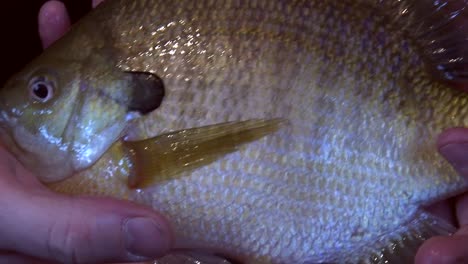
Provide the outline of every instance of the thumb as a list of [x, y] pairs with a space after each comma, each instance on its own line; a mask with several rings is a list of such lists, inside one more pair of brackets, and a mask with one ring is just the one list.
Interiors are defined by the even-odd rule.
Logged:
[[61, 1], [47, 1], [41, 8], [39, 12], [38, 19], [38, 28], [43, 48], [45, 48], [49, 46], [61, 37], [67, 31], [70, 26], [70, 19], [67, 13], [65, 6]]
[[455, 169], [459, 174], [468, 179], [468, 128], [453, 128], [445, 131], [440, 135], [437, 142], [439, 151], [444, 157]]
[[169, 249], [172, 242], [172, 236], [167, 222], [159, 215], [151, 210], [128, 202], [97, 198], [74, 198], [52, 193], [31, 195], [25, 192], [9, 191], [1, 195], [0, 206], [0, 248], [13, 251], [43, 259], [47, 259], [67, 263], [85, 263], [108, 262], [140, 261], [160, 257]]
[[456, 234], [456, 235], [450, 237], [446, 236], [442, 236], [434, 237], [430, 239], [422, 245], [419, 249], [415, 258], [415, 264], [441, 264], [448, 263], [446, 264], [457, 263], [467, 263], [468, 260], [467, 251], [468, 236], [464, 235], [460, 235]]
[[94, 8], [104, 1], [105, 0], [93, 0], [92, 3], [93, 8]]

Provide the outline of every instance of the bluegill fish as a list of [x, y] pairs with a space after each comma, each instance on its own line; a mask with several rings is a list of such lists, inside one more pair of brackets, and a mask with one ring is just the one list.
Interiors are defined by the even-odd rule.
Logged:
[[0, 122], [2, 140], [21, 162], [53, 190], [70, 194], [95, 194], [127, 199], [148, 205], [164, 213], [174, 224], [177, 248], [207, 249], [237, 256], [249, 263], [316, 263], [323, 262], [356, 263], [401, 263], [411, 261], [419, 245], [430, 236], [452, 232], [448, 225], [421, 210], [423, 206], [466, 190], [467, 185], [436, 152], [434, 142], [438, 133], [449, 127], [467, 125], [467, 95], [450, 89], [439, 80], [466, 81], [466, 31], [463, 23], [466, 18], [464, 1], [397, 0], [209, 1], [108, 0], [75, 25], [69, 33], [11, 79], [0, 92]]

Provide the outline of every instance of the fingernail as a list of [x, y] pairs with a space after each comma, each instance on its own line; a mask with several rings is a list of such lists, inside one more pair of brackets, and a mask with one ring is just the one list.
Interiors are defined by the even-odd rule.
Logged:
[[52, 2], [47, 3], [49, 4], [44, 5], [43, 11], [43, 15], [45, 18], [49, 23], [58, 24], [62, 22], [65, 18], [63, 15], [63, 13], [66, 9], [63, 3], [59, 1], [56, 1]]
[[125, 240], [125, 245], [128, 252], [133, 255], [146, 258], [155, 258], [164, 255], [170, 248], [170, 239], [167, 232], [160, 227], [155, 221], [150, 218], [140, 217], [132, 218], [126, 221], [125, 226], [126, 237]]
[[439, 151], [448, 161], [460, 174], [464, 176], [468, 176], [468, 143], [450, 143], [440, 148]]

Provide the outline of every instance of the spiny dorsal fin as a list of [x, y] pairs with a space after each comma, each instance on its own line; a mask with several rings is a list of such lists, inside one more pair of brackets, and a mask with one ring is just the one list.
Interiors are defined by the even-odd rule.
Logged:
[[148, 186], [157, 182], [171, 178], [184, 172], [190, 171], [210, 163], [229, 153], [236, 151], [240, 145], [257, 140], [278, 130], [283, 121], [282, 119], [275, 119], [271, 120], [251, 120], [239, 122], [234, 122], [224, 123], [172, 132], [141, 141], [126, 142], [122, 143], [128, 152], [133, 167], [129, 178], [128, 185], [133, 188], [139, 188]]

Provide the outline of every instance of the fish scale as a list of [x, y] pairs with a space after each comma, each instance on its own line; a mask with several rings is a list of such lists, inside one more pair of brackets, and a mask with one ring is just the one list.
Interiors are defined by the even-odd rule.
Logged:
[[[115, 141], [91, 167], [74, 172], [73, 177], [47, 184], [53, 190], [70, 194], [94, 194], [129, 199], [152, 207], [166, 215], [174, 227], [177, 248], [214, 249], [231, 256], [237, 256], [249, 263], [306, 263], [327, 262], [350, 263], [402, 263], [411, 261], [419, 245], [428, 237], [448, 233], [450, 228], [420, 210], [422, 206], [459, 193], [467, 188], [463, 180], [436, 152], [435, 139], [445, 128], [467, 125], [467, 95], [455, 91], [431, 77], [453, 78], [464, 82], [465, 53], [460, 47], [466, 42], [466, 34], [456, 23], [464, 9], [453, 2], [445, 3], [420, 0], [241, 1], [210, 1], [108, 0], [73, 27], [70, 32], [5, 86], [16, 87], [39, 66], [68, 68], [66, 78], [60, 75], [57, 109], [70, 112], [57, 118], [55, 107], [49, 116], [34, 111], [31, 118], [23, 118], [8, 108], [20, 97], [9, 89], [0, 96], [0, 129], [11, 132], [1, 139], [23, 146], [29, 142], [44, 142], [33, 128], [40, 119], [40, 128], [55, 135], [61, 131], [57, 124], [67, 121], [66, 115], [90, 135], [106, 130], [111, 122], [124, 127], [117, 135], [125, 135], [127, 142]], [[182, 169], [180, 173], [155, 175], [151, 185], [131, 189], [130, 182], [135, 168], [158, 168], [127, 154], [128, 147], [137, 153], [136, 142], [154, 142], [144, 147], [149, 151], [165, 145], [168, 152], [193, 147], [193, 152], [202, 147], [190, 145], [190, 140], [210, 139], [214, 131], [222, 136], [225, 131], [210, 130], [204, 126], [234, 122], [225, 140], [207, 151], [201, 160], [210, 159], [209, 154], [236, 140], [236, 123], [247, 120], [272, 120], [276, 118], [284, 120], [278, 131], [234, 150], [194, 169]], [[135, 78], [134, 73], [154, 74], [164, 82], [163, 103], [152, 112], [134, 120], [125, 107], [139, 97], [139, 91], [130, 89], [137, 79], [141, 90], [155, 87], [151, 80]], [[61, 98], [61, 93], [75, 95], [79, 93], [75, 84], [100, 91], [81, 98], [92, 111], [84, 111], [81, 103], [74, 103], [82, 117], [78, 121], [75, 110], [66, 108], [70, 97]], [[31, 148], [31, 158], [17, 157], [32, 170], [42, 174], [43, 153]], [[164, 166], [164, 155], [154, 157], [146, 151], [154, 164]], [[181, 152], [187, 155], [180, 166], [189, 168], [192, 152]], [[155, 263], [170, 263], [178, 256], [173, 254]], [[174, 131], [179, 132], [161, 140], [150, 141]], [[197, 127], [208, 134], [190, 135]], [[446, 14], [454, 9], [459, 12], [450, 19]], [[46, 141], [43, 149], [54, 149]], [[72, 132], [70, 138], [84, 138]], [[100, 140], [118, 137], [103, 135]], [[12, 126], [13, 115], [19, 120]], [[16, 144], [10, 144], [13, 153]]]
[[[233, 117], [237, 119], [247, 119], [252, 118], [252, 114], [258, 113], [261, 110], [263, 115], [279, 116], [286, 117], [291, 124], [292, 127], [296, 127], [296, 123], [309, 124], [308, 128], [305, 127], [308, 125], [300, 126], [300, 133], [310, 140], [310, 138], [322, 143], [322, 148], [334, 149], [336, 151], [324, 156], [327, 161], [331, 163], [336, 159], [336, 162], [346, 162], [346, 156], [344, 160], [342, 155], [338, 154], [343, 149], [349, 150], [343, 143], [343, 135], [334, 131], [346, 131], [346, 127], [349, 127], [355, 120], [365, 120], [369, 123], [359, 129], [359, 126], [355, 128], [358, 130], [352, 129], [351, 131], [356, 131], [354, 135], [351, 138], [351, 142], [357, 134], [364, 133], [370, 127], [378, 127], [383, 130], [376, 131], [370, 130], [378, 135], [387, 136], [384, 132], [388, 128], [381, 125], [382, 121], [388, 117], [388, 113], [384, 112], [370, 113], [364, 110], [363, 112], [366, 113], [364, 117], [359, 116], [359, 115], [348, 117], [347, 120], [340, 120], [342, 116], [334, 115], [335, 120], [331, 120], [328, 118], [322, 122], [325, 122], [322, 127], [333, 128], [323, 134], [312, 133], [310, 126], [317, 123], [311, 116], [315, 109], [318, 113], [318, 116], [324, 116], [319, 107], [314, 108], [314, 97], [317, 97], [322, 94], [314, 92], [310, 92], [310, 96], [307, 95], [307, 92], [304, 93], [304, 89], [299, 88], [301, 84], [310, 88], [307, 81], [310, 80], [312, 82], [317, 79], [323, 87], [327, 87], [326, 90], [328, 96], [333, 98], [334, 102], [339, 102], [334, 104], [336, 112], [349, 112], [348, 109], [351, 110], [356, 108], [355, 104], [350, 103], [356, 101], [355, 99], [350, 99], [350, 93], [358, 93], [362, 91], [362, 86], [349, 87], [349, 84], [354, 82], [345, 76], [342, 77], [338, 75], [331, 78], [331, 75], [344, 71], [344, 66], [340, 66], [346, 63], [341, 58], [334, 56], [335, 51], [342, 49], [344, 41], [349, 38], [333, 35], [333, 32], [337, 31], [328, 31], [332, 33], [327, 35], [323, 42], [328, 44], [328, 48], [325, 49], [325, 52], [322, 49], [318, 56], [301, 53], [300, 56], [310, 57], [310, 59], [306, 61], [312, 61], [314, 57], [322, 58], [329, 61], [324, 61], [330, 64], [335, 63], [343, 68], [333, 69], [333, 66], [322, 67], [327, 70], [328, 73], [317, 71], [318, 69], [307, 69], [313, 74], [318, 74], [318, 76], [311, 76], [309, 72], [309, 79], [306, 76], [294, 74], [293, 75], [281, 75], [272, 77], [275, 81], [283, 82], [289, 79], [287, 76], [296, 76], [298, 78], [294, 80], [303, 80], [303, 82], [289, 89], [294, 92], [303, 92], [304, 94], [301, 95], [288, 94], [289, 101], [284, 100], [282, 102], [279, 98], [282, 98], [270, 94], [275, 94], [276, 89], [280, 94], [281, 90], [274, 85], [274, 81], [268, 83], [271, 86], [266, 87], [257, 82], [253, 82], [249, 80], [255, 80], [255, 77], [245, 79], [238, 78], [232, 81], [233, 88], [227, 87], [230, 90], [221, 90], [223, 87], [209, 86], [210, 92], [219, 96], [225, 96], [227, 97], [236, 91], [235, 86], [243, 86], [242, 83], [248, 83], [250, 87], [254, 88], [259, 94], [263, 86], [265, 90], [269, 91], [264, 95], [266, 98], [271, 98], [270, 100], [264, 100], [263, 102], [278, 102], [270, 105], [276, 105], [277, 111], [269, 110], [269, 108], [266, 106], [255, 104], [255, 108], [250, 110], [245, 108], [233, 108], [229, 106], [224, 109], [214, 104], [214, 108], [225, 113], [224, 120], [222, 120], [223, 117], [217, 120], [200, 120], [188, 115], [176, 116], [177, 120], [184, 119], [187, 120], [187, 123], [183, 123], [179, 121], [175, 121], [176, 123], [180, 123], [180, 127], [173, 127], [174, 130], [197, 125], [191, 122], [200, 122], [215, 123], [221, 121], [233, 120]], [[349, 225], [359, 225], [359, 215], [365, 215], [365, 210], [359, 207], [350, 210], [355, 212], [351, 214], [355, 217], [352, 217], [350, 219], [355, 219], [356, 222], [350, 224], [348, 223], [348, 226], [346, 224], [335, 226], [336, 221], [334, 219], [338, 215], [335, 208], [341, 208], [342, 201], [340, 199], [332, 199], [332, 196], [322, 198], [316, 194], [320, 193], [320, 190], [314, 186], [314, 179], [317, 179], [318, 175], [307, 175], [312, 180], [312, 183], [304, 188], [308, 189], [312, 197], [306, 200], [303, 200], [306, 208], [308, 203], [310, 208], [309, 210], [304, 210], [304, 212], [310, 211], [321, 212], [322, 217], [325, 218], [319, 222], [324, 224], [317, 227], [316, 221], [299, 221], [296, 225], [287, 225], [288, 221], [285, 221], [286, 226], [290, 226], [291, 229], [296, 231], [292, 231], [293, 234], [291, 237], [281, 232], [282, 230], [277, 230], [276, 227], [278, 225], [273, 225], [265, 229], [268, 237], [280, 237], [287, 241], [296, 244], [309, 245], [309, 247], [299, 247], [303, 251], [295, 249], [296, 257], [288, 256], [274, 255], [273, 259], [304, 259], [307, 255], [315, 255], [315, 249], [319, 248], [325, 251], [333, 249], [339, 257], [339, 248], [352, 248], [348, 237], [344, 235], [336, 237], [336, 232], [334, 229], [350, 230]], [[387, 52], [389, 49], [379, 42], [377, 47], [377, 54], [373, 54], [366, 58], [367, 64], [370, 69], [364, 72], [368, 72], [367, 76], [364, 77], [362, 82], [367, 82], [369, 85], [367, 87], [372, 87], [368, 93], [377, 91], [377, 94], [366, 95], [370, 97], [373, 96], [379, 98], [379, 90], [382, 90], [371, 86], [388, 87], [386, 79], [396, 80], [393, 78], [386, 78], [385, 72], [388, 72], [388, 61], [391, 61], [390, 56], [392, 55]], [[224, 171], [220, 173], [216, 169], [204, 168], [190, 176], [190, 179], [194, 179], [194, 182], [185, 183], [190, 186], [201, 186], [188, 196], [197, 196], [204, 191], [209, 191], [212, 194], [216, 193], [214, 189], [206, 186], [207, 182], [210, 182], [209, 177], [213, 178], [219, 177], [219, 175], [227, 175], [230, 178], [235, 179], [236, 173], [234, 171]], [[402, 150], [398, 148], [390, 148], [390, 153], [386, 152], [384, 149], [370, 150], [375, 146], [379, 146], [379, 141], [381, 140], [381, 137], [363, 136], [369, 143], [366, 147], [360, 146], [361, 148], [356, 151], [350, 150], [350, 154], [359, 157], [365, 156], [365, 153], [370, 152], [373, 153], [384, 153], [376, 156], [387, 157], [384, 159], [378, 158], [377, 161], [382, 160], [382, 163], [388, 163], [388, 158], [394, 157], [395, 161], [401, 161], [402, 159], [397, 156], [404, 155], [405, 150]], [[328, 173], [328, 175], [324, 175], [326, 179], [330, 179], [327, 187], [324, 190], [335, 190], [336, 193], [338, 189], [337, 197], [344, 197], [339, 194], [340, 187], [344, 186], [337, 183], [333, 180], [338, 178], [341, 181], [348, 176], [359, 178], [359, 175], [372, 175], [367, 177], [374, 178], [383, 171], [386, 171], [378, 167], [373, 170], [357, 167], [357, 173], [350, 172], [349, 166], [342, 166], [347, 168], [348, 175], [342, 173], [335, 175], [333, 167], [329, 167], [329, 170], [324, 173]], [[400, 192], [392, 190], [400, 190], [405, 181], [396, 182], [384, 182], [386, 184], [368, 184], [372, 186], [364, 186], [357, 190], [372, 190], [370, 197], [383, 197], [380, 199], [385, 200], [391, 198], [392, 195], [399, 195]], [[400, 202], [386, 206], [395, 206], [393, 210], [392, 209], [383, 210], [380, 213], [377, 206], [369, 206], [370, 211], [367, 213], [370, 219], [386, 219], [389, 212], [397, 213], [394, 217], [387, 219], [390, 223], [387, 224], [386, 229], [391, 229], [392, 221], [396, 224], [400, 223], [397, 219], [406, 219], [411, 210], [407, 210], [405, 213], [397, 209], [401, 207]], [[258, 221], [262, 226], [268, 226], [269, 220], [274, 216], [278, 216], [273, 223], [283, 223], [283, 214], [279, 213], [282, 210], [275, 211], [274, 207], [266, 210], [265, 214], [259, 214], [257, 210], [252, 210], [252, 214], [255, 214], [257, 217], [262, 219]], [[239, 76], [235, 73], [240, 70], [244, 69], [242, 61], [237, 61], [231, 57], [228, 60], [232, 66], [222, 65], [223, 68], [216, 70], [216, 65], [213, 65], [214, 72], [225, 72], [229, 74], [219, 74], [228, 78], [232, 76]], [[220, 235], [219, 228], [211, 229], [212, 232], [203, 228], [191, 228], [187, 234], [194, 232], [196, 230], [202, 234], [203, 237], [199, 237], [199, 241], [209, 240], [209, 237], [216, 237]], [[237, 194], [247, 194], [245, 204], [269, 204], [265, 201], [267, 199], [260, 199], [255, 201], [249, 201], [248, 197], [255, 196], [250, 189], [244, 187], [243, 189], [234, 190]], [[267, 54], [263, 54], [261, 50], [256, 54], [263, 55], [271, 61], [271, 65], [283, 65], [275, 61], [281, 61], [282, 59], [286, 59], [286, 65], [300, 65], [300, 59], [291, 59], [291, 60], [281, 57], [280, 53], [278, 60], [269, 57]], [[230, 157], [229, 161], [236, 164], [242, 164], [243, 162], [254, 162], [261, 165], [263, 163], [257, 160], [246, 160], [249, 155], [242, 152], [239, 154], [241, 156], [240, 158]], [[244, 243], [235, 245], [240, 252], [253, 251], [259, 250], [247, 240]], [[174, 197], [174, 193], [160, 191], [161, 188], [158, 188], [158, 192], [148, 191], [153, 197], [153, 205], [155, 205], [154, 200], [157, 200], [157, 197]], [[213, 195], [211, 199], [205, 198], [203, 202], [208, 208], [213, 201], [223, 200], [224, 197], [222, 192], [219, 196]], [[323, 16], [334, 19], [329, 19], [328, 28], [334, 28], [335, 25], [345, 24], [337, 22], [337, 16]], [[253, 230], [252, 233], [255, 233], [256, 228], [248, 225], [241, 225], [241, 227], [231, 234], [236, 234], [243, 231], [242, 230]], [[174, 124], [166, 118], [167, 123], [154, 123], [154, 126], [166, 129]], [[376, 227], [375, 232], [382, 229], [382, 224], [371, 220], [368, 227], [371, 229], [372, 226]], [[251, 48], [243, 48], [251, 45], [257, 47], [260, 45], [255, 43], [249, 43], [244, 46], [241, 44], [237, 48], [239, 50], [251, 51]], [[230, 54], [230, 56], [249, 58], [249, 52], [247, 54], [239, 52], [242, 56], [236, 54], [236, 50], [232, 49], [233, 54]], [[354, 204], [369, 204], [366, 198], [366, 201], [362, 201], [362, 197], [357, 196], [354, 200]], [[286, 195], [284, 197], [275, 196], [273, 192], [271, 195], [279, 203], [282, 199], [291, 199], [291, 197]], [[174, 103], [184, 102], [190, 104], [190, 103], [177, 96], [175, 93], [173, 98]], [[310, 230], [309, 234], [302, 236], [299, 235], [300, 233], [296, 229], [300, 226], [302, 230]], [[421, 167], [416, 167], [420, 170], [408, 175], [424, 175], [427, 171], [422, 170]], [[180, 210], [176, 208], [171, 208], [167, 211], [163, 210], [167, 215], [171, 215], [171, 212], [180, 213]], [[401, 127], [401, 122], [405, 120], [397, 120], [391, 124], [389, 127]], [[179, 226], [191, 226], [191, 217], [187, 216], [187, 220]], [[252, 151], [259, 150], [260, 152], [264, 147], [261, 146], [251, 146], [249, 147]], [[281, 138], [288, 141], [289, 144], [294, 144], [294, 139], [288, 139], [286, 135], [281, 135]], [[202, 215], [205, 209], [204, 207], [188, 212], [191, 215], [200, 210]], [[369, 100], [372, 103], [386, 106], [391, 104], [382, 103], [381, 101]], [[399, 143], [405, 143], [408, 144], [415, 139], [406, 135], [407, 141]], [[320, 240], [310, 236], [310, 234], [321, 233]], [[290, 115], [284, 116], [286, 114], [280, 110], [284, 108], [292, 111], [292, 113], [288, 113]], [[312, 160], [312, 167], [321, 166], [318, 164], [316, 159], [307, 159]], [[359, 181], [355, 183], [369, 183], [369, 182], [375, 182], [375, 179]], [[291, 218], [308, 218], [304, 217], [303, 212]], [[264, 50], [278, 50], [273, 43], [271, 49], [265, 47]], [[296, 112], [304, 111], [299, 116], [301, 118], [295, 119]], [[268, 69], [265, 71], [258, 69], [258, 72], [262, 73], [263, 75], [268, 74]], [[169, 94], [166, 99], [166, 103], [169, 104], [172, 102]], [[198, 177], [206, 179], [201, 184], [196, 179]], [[157, 127], [155, 131], [147, 132], [149, 135], [158, 133]], [[310, 201], [321, 201], [322, 203], [312, 205]], [[294, 185], [290, 186], [290, 192], [295, 192]], [[282, 184], [285, 184], [285, 181], [288, 182], [288, 178], [282, 178]], [[401, 50], [398, 45], [390, 50]], [[203, 102], [194, 106], [197, 107], [205, 106]], [[390, 87], [394, 89], [401, 89], [398, 84], [393, 85], [398, 87]], [[265, 178], [269, 179], [273, 175], [267, 173]], [[225, 185], [220, 188], [225, 188], [224, 186], [233, 186], [233, 184], [225, 183]], [[303, 100], [299, 100], [298, 102], [292, 101], [297, 98], [304, 98]], [[290, 205], [290, 208], [297, 208], [297, 204]], [[394, 137], [391, 135], [388, 136], [391, 143]], [[424, 96], [420, 100], [414, 99], [419, 102], [424, 102]], [[398, 115], [400, 109], [397, 110], [390, 109], [396, 112], [395, 115]], [[255, 178], [251, 175], [244, 175], [250, 179]], [[349, 103], [348, 108], [339, 109], [340, 107], [346, 107], [346, 103]], [[167, 117], [166, 113], [159, 112], [160, 115]], [[310, 214], [308, 217], [312, 218], [318, 214]], [[249, 73], [239, 74], [244, 76], [249, 76]], [[287, 246], [281, 245], [279, 248], [289, 248]], [[249, 38], [241, 38], [243, 41], [248, 41]], [[376, 109], [375, 106], [369, 106], [369, 109]], [[201, 90], [203, 89], [203, 84], [197, 88]], [[381, 204], [382, 202], [377, 199], [376, 204]], [[291, 209], [288, 211], [292, 215], [294, 210]], [[239, 223], [249, 222], [243, 219]], [[201, 63], [209, 68], [212, 68], [205, 63]], [[167, 203], [178, 204], [174, 201], [172, 203], [168, 200]], [[295, 156], [300, 156], [301, 153], [295, 153]], [[359, 41], [355, 41], [358, 46], [360, 44]], [[352, 46], [346, 50], [353, 50]], [[167, 64], [170, 60], [163, 60]], [[365, 118], [366, 115], [371, 116], [371, 118]], [[201, 201], [198, 200], [193, 203], [200, 203]], [[286, 56], [295, 56], [289, 53]], [[307, 32], [298, 32], [303, 34], [307, 34]], [[420, 135], [421, 133], [414, 133], [414, 135]], [[321, 230], [321, 232], [314, 232], [315, 230]], [[404, 54], [400, 56], [412, 56]], [[215, 58], [220, 56], [219, 54], [216, 54]], [[175, 71], [182, 75], [181, 71]], [[251, 98], [259, 98], [252, 95]], [[230, 224], [225, 224], [224, 226], [231, 226]], [[350, 78], [353, 79], [354, 75], [351, 75]], [[226, 239], [231, 240], [233, 236]], [[244, 21], [244, 18], [240, 18], [241, 21]], [[338, 87], [332, 90], [331, 87]], [[421, 142], [421, 145], [428, 142]], [[326, 241], [333, 241], [323, 244]], [[369, 159], [376, 160], [375, 157]], [[392, 198], [397, 201], [397, 197]], [[337, 250], [336, 245], [340, 245]], [[220, 34], [224, 33], [222, 29]], [[311, 37], [308, 38], [313, 40], [314, 38]], [[268, 43], [275, 42], [271, 40]], [[359, 72], [362, 73], [362, 67]], [[329, 114], [325, 112], [326, 117]], [[408, 114], [411, 114], [415, 112], [409, 112]], [[261, 237], [255, 237], [262, 240]], [[373, 237], [368, 238], [371, 241]], [[237, 218], [236, 214], [232, 215]], [[313, 19], [314, 15], [310, 15]], [[321, 54], [325, 54], [325, 58]], [[265, 156], [261, 154], [257, 156]], [[157, 206], [154, 206], [156, 208], [161, 208]], [[331, 214], [327, 215], [327, 211]], [[215, 14], [212, 15], [215, 17], [217, 16]], [[383, 56], [383, 59], [378, 56]], [[183, 91], [180, 92], [180, 94], [183, 94]], [[430, 121], [430, 118], [425, 120]], [[328, 142], [328, 147], [325, 142]], [[266, 194], [271, 194], [266, 191]], [[340, 11], [336, 12], [338, 15]], [[224, 205], [217, 205], [221, 207]], [[183, 90], [185, 87], [180, 88]], [[332, 95], [336, 92], [335, 96]], [[263, 41], [259, 39], [257, 41]], [[287, 105], [289, 102], [291, 105]], [[307, 153], [307, 149], [304, 152]], [[402, 153], [398, 153], [400, 150]], [[330, 164], [330, 166], [333, 166], [333, 164]], [[419, 75], [416, 73], [414, 75]], [[191, 206], [186, 207], [191, 208]], [[259, 176], [261, 178], [261, 174]]]

